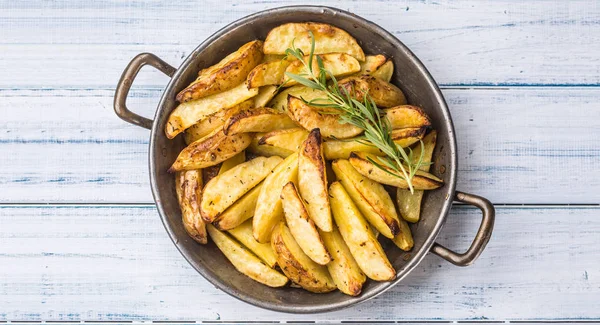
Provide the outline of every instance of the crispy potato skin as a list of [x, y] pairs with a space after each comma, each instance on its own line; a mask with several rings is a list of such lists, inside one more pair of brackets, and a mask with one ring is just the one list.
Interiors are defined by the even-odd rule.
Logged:
[[289, 227], [292, 235], [305, 254], [313, 261], [321, 265], [327, 265], [331, 260], [331, 256], [325, 247], [313, 220], [309, 216], [306, 206], [302, 200], [293, 182], [289, 182], [283, 187], [281, 196], [284, 213], [285, 218]]
[[176, 98], [180, 102], [184, 102], [197, 99], [228, 90], [243, 82], [250, 71], [262, 61], [263, 55], [262, 51], [263, 41], [256, 40], [245, 44], [235, 52], [225, 58], [215, 65], [203, 70], [199, 72], [199, 77], [191, 84], [179, 93]]
[[206, 226], [201, 217], [200, 208], [200, 200], [202, 193], [203, 182], [202, 181], [202, 170], [189, 170], [176, 173], [176, 192], [181, 210], [182, 214], [182, 222], [186, 231], [190, 237], [200, 244], [207, 244], [207, 235]]
[[267, 144], [259, 144], [260, 140], [265, 136], [265, 133], [255, 133], [252, 139], [251, 143], [246, 150], [246, 151], [259, 156], [268, 156], [266, 157], [275, 156], [279, 156], [283, 158], [286, 158], [295, 152], [295, 151], [290, 150]]
[[366, 93], [368, 93], [371, 98], [379, 108], [391, 107], [406, 104], [407, 102], [403, 92], [396, 86], [390, 83], [375, 77], [368, 75], [363, 75], [356, 77], [349, 77], [342, 80], [338, 83], [340, 89], [344, 89], [346, 91], [358, 100], [362, 102]]
[[208, 232], [215, 245], [222, 251], [225, 256], [239, 272], [244, 274], [254, 280], [271, 287], [281, 287], [287, 284], [288, 280], [285, 276], [267, 265], [245, 247], [229, 237], [229, 235], [225, 234], [209, 224], [207, 227]]
[[[368, 160], [369, 155], [373, 159], [377, 159], [376, 157], [368, 154], [352, 152], [349, 161], [356, 170], [364, 176], [382, 184], [390, 185], [401, 188], [408, 188], [407, 182], [401, 178], [397, 177], [391, 177], [389, 173], [378, 168]], [[417, 190], [432, 190], [440, 187], [444, 184], [442, 180], [431, 174], [418, 170], [417, 171], [412, 180], [413, 188]], [[387, 170], [391, 173], [395, 173], [391, 170]]]
[[301, 249], [293, 238], [288, 227], [284, 223], [280, 223], [273, 231], [271, 239], [271, 244], [277, 256], [277, 261], [283, 272], [288, 278], [306, 290], [311, 292], [320, 293], [330, 292], [336, 289], [336, 286], [328, 272], [326, 267], [316, 263], [303, 253]]
[[288, 115], [266, 107], [258, 107], [249, 109], [242, 110], [232, 116], [224, 123], [223, 130], [226, 135], [232, 135], [241, 133], [256, 132], [267, 132], [275, 130], [286, 129], [297, 127], [296, 123], [290, 119]]
[[307, 203], [306, 207], [309, 215], [316, 225], [322, 230], [328, 232], [332, 230], [332, 221], [327, 184], [327, 180], [324, 155], [323, 154], [322, 138], [319, 129], [313, 129], [301, 146], [299, 153], [298, 185], [301, 196]]
[[385, 109], [383, 109], [393, 129], [412, 128], [431, 127], [431, 122], [427, 114], [420, 107], [412, 105], [402, 105]]
[[258, 94], [258, 89], [254, 88], [248, 89], [243, 82], [233, 88], [223, 92], [215, 94], [195, 100], [181, 103], [172, 111], [165, 126], [165, 133], [168, 139], [172, 139], [180, 133], [200, 121], [218, 112], [237, 105], [245, 101], [254, 97]]
[[339, 116], [334, 114], [324, 114], [318, 111], [317, 109], [306, 104], [300, 99], [290, 95], [288, 95], [288, 102], [287, 111], [289, 116], [298, 124], [308, 130], [319, 128], [322, 136], [327, 137], [333, 137], [341, 139], [351, 138], [360, 134], [364, 131], [360, 128], [349, 124], [343, 124], [339, 122]]
[[251, 143], [251, 137], [247, 134], [240, 134], [229, 136], [225, 135], [222, 129], [216, 129], [213, 133], [203, 138], [192, 143], [182, 150], [174, 163], [169, 170], [169, 172], [194, 169], [198, 169], [213, 166], [234, 156], [244, 150]]
[[265, 40], [263, 50], [264, 54], [285, 54], [285, 50], [291, 46], [293, 41], [296, 48], [300, 49], [305, 53], [310, 53], [311, 45], [311, 41], [309, 33], [312, 32], [315, 40], [315, 49], [314, 54], [337, 53], [346, 53], [361, 61], [365, 61], [365, 55], [363, 51], [356, 40], [345, 31], [331, 25], [320, 23], [309, 22], [305, 23], [290, 23], [281, 25], [271, 30]]
[[219, 112], [212, 114], [193, 125], [184, 131], [184, 137], [185, 141], [188, 145], [193, 142], [203, 138], [214, 131], [218, 128], [223, 126], [230, 116], [241, 110], [249, 109], [253, 107], [253, 100], [247, 100], [233, 107], [219, 111]]

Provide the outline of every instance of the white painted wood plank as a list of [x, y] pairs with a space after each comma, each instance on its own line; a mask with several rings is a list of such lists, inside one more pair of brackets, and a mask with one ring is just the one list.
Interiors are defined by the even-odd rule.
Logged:
[[[340, 312], [303, 316], [274, 313], [246, 305], [217, 290], [192, 270], [170, 242], [154, 208], [149, 206], [1, 206], [0, 214], [0, 320], [299, 320], [356, 320], [515, 319], [524, 320], [547, 319], [587, 319], [600, 317], [596, 299], [600, 296], [600, 266], [598, 262], [600, 241], [600, 208], [498, 208], [497, 221], [493, 237], [486, 251], [473, 266], [465, 268], [454, 267], [435, 256], [429, 256], [400, 284], [379, 298]], [[463, 207], [454, 209], [441, 235], [440, 242], [456, 249], [465, 248], [470, 242], [480, 220], [477, 209]]]
[[[548, 85], [600, 85], [600, 7], [596, 1], [509, 1], [406, 1], [382, 0], [374, 2], [365, 1], [313, 1], [309, 3], [331, 5], [346, 9], [375, 22], [392, 32], [412, 49], [423, 61], [440, 83], [448, 85], [519, 85], [523, 84]], [[3, 1], [0, 5], [0, 78], [0, 87], [68, 87], [113, 86], [129, 59], [139, 52], [152, 51], [176, 66], [201, 42], [218, 29], [237, 19], [257, 11], [278, 6], [308, 3], [304, 1], [268, 1], [199, 0], [185, 3], [158, 1], [136, 2], [108, 1], [100, 3], [79, 1], [36, 2]], [[158, 73], [150, 73], [140, 77], [139, 83], [146, 85], [164, 85]]]
[[[600, 144], [597, 140], [600, 136], [600, 88], [513, 88], [509, 89], [444, 89], [453, 116], [458, 139], [459, 155], [458, 189], [483, 195], [498, 203], [600, 203]], [[148, 181], [147, 166], [148, 130], [131, 126], [117, 118], [112, 111], [112, 90], [82, 90], [12, 91], [0, 91], [0, 131], [0, 151], [6, 153], [0, 160], [0, 186], [3, 190], [0, 202], [86, 202], [139, 203], [152, 202]], [[129, 107], [151, 117], [161, 90], [133, 90]]]

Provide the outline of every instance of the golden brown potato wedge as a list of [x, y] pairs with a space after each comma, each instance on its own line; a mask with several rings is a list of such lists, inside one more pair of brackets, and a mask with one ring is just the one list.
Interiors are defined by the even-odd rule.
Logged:
[[300, 194], [306, 203], [306, 208], [311, 219], [323, 231], [328, 232], [332, 230], [332, 219], [329, 201], [327, 177], [326, 173], [325, 160], [323, 154], [322, 141], [319, 129], [313, 129], [301, 146], [299, 152], [298, 187]]
[[360, 210], [372, 226], [380, 232], [384, 236], [391, 239], [400, 231], [400, 221], [389, 194], [382, 185], [365, 177], [357, 172], [350, 163], [346, 160], [339, 159], [332, 162], [332, 167], [337, 177]]
[[339, 88], [346, 91], [358, 100], [362, 102], [366, 93], [368, 93], [371, 98], [379, 108], [391, 107], [406, 104], [406, 99], [402, 91], [394, 85], [381, 79], [368, 75], [361, 75], [363, 76], [349, 77], [338, 82]]
[[258, 157], [238, 165], [227, 171], [217, 176], [207, 183], [202, 197], [201, 208], [202, 217], [205, 221], [210, 222], [214, 221], [218, 216], [246, 193], [261, 182], [282, 160], [280, 157]]
[[302, 128], [289, 128], [291, 129], [277, 130], [264, 134], [259, 141], [259, 145], [268, 145], [288, 150], [292, 152], [297, 152], [300, 148], [303, 142], [308, 138], [309, 132]]
[[187, 233], [197, 242], [203, 244], [207, 244], [207, 237], [206, 226], [201, 217], [200, 209], [199, 208], [203, 185], [201, 170], [189, 170], [176, 173], [176, 192], [181, 210], [182, 214], [182, 222]]
[[223, 127], [224, 134], [231, 135], [242, 133], [257, 132], [267, 132], [275, 130], [288, 129], [297, 127], [297, 125], [287, 114], [279, 112], [273, 109], [264, 107], [259, 107], [239, 111], [239, 112], [231, 116], [225, 123]]
[[[364, 139], [347, 139], [345, 140], [329, 140], [323, 143], [323, 147], [324, 153], [327, 160], [342, 159], [349, 159], [351, 152], [364, 152], [379, 156], [384, 156], [385, 154], [376, 147], [367, 143]], [[395, 143], [399, 146], [403, 148], [407, 147], [417, 142], [425, 135], [426, 129], [425, 127], [421, 128], [412, 128], [393, 130], [391, 136]]]
[[314, 54], [337, 53], [345, 53], [352, 56], [360, 61], [364, 61], [365, 57], [364, 52], [353, 37], [345, 31], [341, 29], [328, 24], [308, 22], [309, 23], [288, 23], [277, 27], [271, 30], [267, 36], [264, 43], [263, 50], [264, 54], [285, 54], [287, 49], [293, 46], [299, 49], [304, 53], [310, 53], [311, 47], [311, 40], [310, 33], [313, 32], [315, 47]]
[[319, 264], [325, 265], [331, 261], [331, 257], [324, 245], [315, 224], [308, 214], [307, 207], [302, 200], [293, 182], [289, 182], [283, 188], [281, 194], [282, 204], [285, 218], [287, 223], [294, 238], [303, 251], [310, 259]]
[[238, 165], [245, 162], [246, 160], [245, 152], [243, 150], [242, 152], [223, 162], [222, 163], [219, 170], [218, 174], [220, 175]]
[[326, 94], [322, 91], [314, 89], [301, 85], [297, 85], [283, 90], [275, 96], [267, 106], [283, 112], [287, 112], [288, 94], [298, 98], [302, 98], [308, 101], [315, 99], [326, 98]]
[[264, 63], [274, 61], [280, 61], [286, 59], [286, 55], [280, 54], [264, 54], [263, 57], [262, 63]]
[[397, 247], [404, 251], [410, 251], [414, 245], [414, 240], [410, 228], [408, 224], [404, 219], [400, 219], [400, 231], [392, 240]]
[[[328, 54], [315, 55], [313, 58], [313, 71], [318, 77], [318, 68], [317, 57], [320, 57], [325, 69], [329, 72], [325, 77], [330, 78], [331, 73], [334, 77], [339, 77], [351, 74], [360, 71], [361, 67], [358, 61], [352, 56], [342, 53], [330, 53]], [[283, 79], [284, 86], [291, 86], [299, 84], [286, 74], [289, 73], [299, 75], [306, 74], [307, 72], [304, 64], [300, 60], [294, 60], [290, 64], [285, 71]], [[304, 56], [304, 62], [308, 63], [309, 56]]]
[[271, 287], [281, 287], [288, 283], [288, 278], [282, 274], [267, 265], [242, 245], [225, 234], [209, 224], [207, 227], [209, 235], [215, 244], [238, 271], [246, 275], [256, 281]]
[[234, 156], [244, 150], [251, 143], [251, 137], [247, 134], [239, 134], [228, 136], [224, 134], [222, 128], [217, 128], [210, 134], [203, 138], [192, 143], [182, 150], [168, 172], [194, 169], [198, 169], [213, 166]]
[[340, 182], [334, 182], [330, 187], [331, 205], [334, 218], [341, 234], [357, 263], [363, 272], [370, 278], [376, 281], [388, 281], [394, 279], [396, 274], [380, 244], [375, 237], [366, 221]]
[[392, 61], [388, 60], [387, 62], [383, 64], [383, 65], [373, 72], [372, 71], [371, 75], [387, 82], [390, 82], [393, 74], [394, 69], [394, 65]]
[[289, 95], [287, 111], [291, 118], [298, 124], [308, 130], [319, 128], [323, 137], [334, 137], [340, 139], [344, 139], [356, 136], [362, 133], [362, 129], [353, 125], [340, 123], [338, 114], [325, 114], [318, 109], [305, 104], [303, 100], [293, 96]]
[[298, 154], [294, 153], [281, 162], [265, 179], [257, 200], [255, 212], [253, 219], [253, 233], [256, 240], [262, 243], [266, 243], [270, 240], [273, 229], [283, 218], [283, 211], [281, 197], [281, 193], [283, 186], [289, 182], [297, 182], [298, 160]]
[[262, 49], [263, 41], [255, 40], [245, 44], [236, 51], [227, 56], [215, 65], [200, 71], [198, 78], [178, 94], [176, 98], [179, 102], [184, 102], [198, 99], [229, 90], [243, 82], [250, 71], [262, 61], [263, 57]]
[[199, 121], [184, 131], [184, 137], [185, 141], [188, 145], [193, 142], [203, 138], [218, 128], [222, 126], [229, 117], [240, 110], [248, 109], [253, 107], [253, 100], [247, 100], [239, 104], [230, 108], [219, 111]]
[[291, 61], [285, 60], [279, 60], [277, 61], [273, 61], [260, 64], [253, 69], [247, 76], [247, 83], [249, 88], [253, 88], [260, 87], [268, 85], [278, 85], [282, 83], [284, 79], [286, 70], [291, 63]]
[[425, 112], [419, 107], [411, 105], [400, 105], [392, 108], [384, 109], [384, 111], [393, 129], [412, 128], [431, 127], [431, 122], [429, 118]]
[[387, 62], [387, 58], [383, 55], [379, 54], [380, 55], [367, 55], [365, 61], [360, 63], [360, 70], [359, 75], [366, 74], [371, 74], [377, 70], [380, 67]]
[[327, 266], [329, 272], [338, 289], [342, 292], [348, 295], [355, 296], [359, 295], [366, 280], [366, 276], [361, 270], [341, 235], [335, 226], [331, 232], [320, 232], [322, 238], [328, 251], [329, 251], [332, 257], [332, 261]]
[[259, 156], [268, 156], [266, 157], [275, 156], [279, 156], [285, 158], [294, 153], [295, 151], [290, 150], [267, 144], [259, 144], [260, 140], [264, 137], [265, 133], [255, 133], [252, 139], [251, 143], [246, 150], [249, 152]]
[[258, 88], [254, 88], [248, 89], [243, 82], [232, 89], [206, 97], [195, 100], [182, 103], [177, 106], [171, 113], [167, 122], [165, 129], [166, 136], [171, 140], [177, 135], [201, 120], [220, 111], [237, 105], [257, 95], [258, 93]]
[[[401, 215], [406, 221], [414, 223], [419, 221], [420, 216], [421, 204], [424, 192], [421, 190], [415, 190], [413, 194], [407, 189], [398, 188], [396, 199], [399, 211]], [[436, 144], [437, 136], [437, 132], [433, 130], [423, 138], [423, 147], [418, 143], [413, 151], [413, 158], [417, 161], [423, 152], [423, 160], [424, 165], [420, 168], [423, 172], [429, 172], [431, 165], [427, 163], [431, 162], [434, 149]]]
[[274, 268], [277, 263], [277, 259], [273, 250], [269, 243], [260, 243], [255, 240], [253, 236], [252, 229], [252, 222], [249, 220], [238, 226], [228, 231], [235, 239], [251, 251], [268, 265], [269, 267]]
[[212, 224], [220, 230], [229, 230], [239, 226], [247, 220], [253, 217], [255, 210], [258, 197], [263, 183], [261, 182], [244, 195], [238, 200], [236, 201], [222, 213], [213, 220]]
[[277, 93], [279, 87], [270, 85], [271, 86], [264, 86], [259, 88], [259, 92], [258, 93], [254, 98], [254, 107], [267, 107], [267, 104], [274, 98]]
[[328, 272], [326, 266], [320, 265], [311, 260], [302, 250], [292, 235], [289, 228], [282, 222], [275, 227], [272, 233], [271, 244], [277, 257], [277, 262], [286, 276], [295, 283], [299, 285], [306, 290], [317, 293], [323, 293], [335, 290], [336, 286]]
[[[370, 158], [377, 162], [379, 160], [377, 156], [364, 153], [352, 153], [349, 160], [353, 167], [361, 174], [368, 178], [380, 183], [401, 188], [408, 188], [408, 184], [403, 178], [390, 175], [390, 173], [395, 174], [397, 173], [387, 167], [385, 167], [387, 171], [385, 171], [375, 166], [372, 162], [368, 160]], [[443, 185], [443, 181], [435, 176], [429, 173], [417, 170], [412, 180], [413, 188], [416, 190], [430, 190], [438, 188]]]

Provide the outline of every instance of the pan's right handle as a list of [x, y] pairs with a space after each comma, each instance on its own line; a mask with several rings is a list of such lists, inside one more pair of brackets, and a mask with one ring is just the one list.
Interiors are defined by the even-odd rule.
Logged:
[[141, 116], [129, 110], [126, 105], [126, 100], [133, 81], [142, 67], [146, 65], [149, 65], [157, 69], [171, 78], [174, 74], [176, 69], [155, 55], [150, 53], [141, 53], [132, 59], [125, 69], [117, 85], [114, 98], [114, 109], [117, 115], [126, 122], [148, 129], [152, 129], [153, 120]]

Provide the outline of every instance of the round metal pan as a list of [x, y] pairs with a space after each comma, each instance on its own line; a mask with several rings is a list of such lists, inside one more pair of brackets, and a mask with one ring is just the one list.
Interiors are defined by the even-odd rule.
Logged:
[[[266, 10], [243, 18], [225, 27], [210, 37], [196, 48], [177, 70], [151, 53], [143, 53], [135, 57], [126, 68], [116, 88], [114, 105], [117, 115], [128, 122], [151, 130], [149, 154], [149, 163], [151, 186], [157, 207], [167, 232], [185, 259], [203, 276], [214, 285], [232, 296], [256, 306], [272, 310], [295, 313], [312, 313], [336, 310], [354, 305], [379, 295], [399, 282], [430, 252], [436, 254], [455, 265], [464, 266], [471, 264], [482, 252], [491, 236], [494, 220], [494, 207], [489, 201], [478, 196], [455, 191], [457, 172], [457, 152], [454, 128], [448, 107], [440, 90], [431, 75], [414, 54], [400, 41], [381, 27], [354, 14], [334, 8], [315, 6], [293, 6]], [[390, 282], [367, 281], [359, 297], [350, 297], [338, 291], [325, 294], [316, 294], [294, 288], [271, 288], [258, 283], [237, 272], [213, 244], [199, 245], [186, 234], [181, 221], [181, 214], [175, 192], [175, 177], [166, 172], [184, 146], [182, 136], [170, 141], [164, 134], [165, 125], [170, 113], [178, 104], [174, 99], [177, 93], [196, 78], [198, 71], [215, 63], [248, 41], [265, 38], [269, 30], [284, 23], [305, 21], [321, 22], [334, 25], [345, 30], [355, 37], [367, 54], [383, 54], [392, 59], [396, 68], [391, 82], [403, 89], [409, 103], [422, 107], [430, 117], [438, 135], [432, 168], [433, 173], [444, 180], [445, 184], [442, 188], [427, 192], [424, 198], [421, 221], [411, 226], [415, 242], [412, 252], [401, 252], [386, 240], [382, 242], [390, 260], [398, 272], [395, 280]], [[477, 206], [483, 211], [482, 223], [470, 248], [462, 255], [435, 243], [436, 238], [445, 222], [453, 200]], [[125, 103], [130, 86], [143, 65], [151, 65], [171, 77], [158, 105], [154, 120], [147, 119], [128, 110]]]

